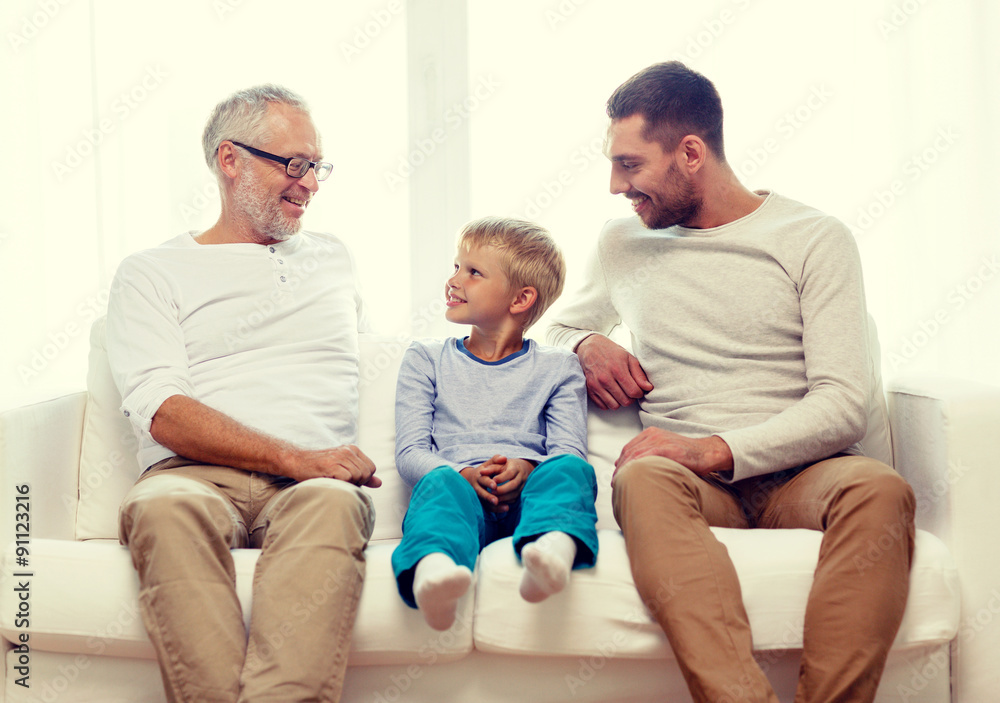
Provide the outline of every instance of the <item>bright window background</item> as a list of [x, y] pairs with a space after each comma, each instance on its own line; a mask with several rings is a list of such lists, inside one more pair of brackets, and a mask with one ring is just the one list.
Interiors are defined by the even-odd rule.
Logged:
[[500, 212], [536, 218], [552, 230], [565, 251], [571, 272], [566, 295], [572, 295], [601, 225], [608, 219], [632, 214], [625, 199], [608, 195], [609, 164], [596, 151], [606, 128], [602, 107], [615, 88], [635, 72], [654, 62], [678, 58], [713, 79], [724, 101], [727, 158], [748, 188], [773, 190], [836, 215], [854, 228], [864, 264], [869, 307], [880, 331], [886, 377], [914, 372], [968, 376], [1000, 382], [997, 348], [1000, 341], [1000, 220], [992, 203], [1000, 183], [996, 172], [1000, 53], [990, 29], [1000, 26], [997, 3], [973, 2], [925, 3], [911, 0], [804, 3], [791, 0], [721, 0], [693, 3], [646, 0], [631, 3], [509, 0], [503, 3], [470, 3], [470, 82], [486, 75], [502, 87], [472, 118], [472, 213]]
[[[879, 325], [886, 377], [914, 372], [966, 376], [1000, 383], [996, 349], [1000, 340], [1000, 228], [996, 214], [1000, 49], [989, 32], [1000, 25], [1000, 4], [980, 1], [848, 0], [835, 5], [777, 0], [717, 0], [713, 2], [577, 0], [469, 2], [467, 24], [441, 16], [449, 33], [468, 31], [468, 111], [459, 129], [469, 131], [468, 160], [471, 217], [505, 212], [537, 219], [552, 230], [568, 256], [570, 297], [603, 221], [630, 213], [627, 202], [607, 193], [608, 166], [601, 153], [604, 102], [618, 84], [650, 63], [678, 57], [714, 80], [724, 100], [728, 158], [749, 188], [769, 188], [832, 213], [854, 227], [865, 267], [869, 307]], [[417, 246], [452, 242], [456, 232], [414, 225], [407, 181], [388, 183], [416, 146], [407, 142], [408, 109], [424, 87], [407, 82], [407, 14], [419, 6], [424, 14], [455, 0], [272, 3], [261, 0], [181, 0], [159, 4], [109, 0], [7, 0], [0, 10], [0, 109], [5, 168], [0, 169], [0, 274], [6, 304], [0, 309], [0, 400], [4, 406], [59, 390], [83, 387], [89, 323], [105, 309], [107, 286], [121, 258], [188, 230], [210, 226], [219, 212], [215, 185], [200, 152], [200, 133], [213, 104], [237, 88], [269, 81], [282, 83], [307, 97], [335, 170], [310, 207], [305, 226], [342, 235], [354, 249], [376, 325], [382, 331], [407, 334], [416, 304], [408, 300], [411, 281], [443, 280], [451, 261], [434, 270], [410, 265]]]
[[[306, 228], [335, 232], [351, 243], [365, 282], [376, 292], [388, 277], [405, 291], [409, 275], [408, 192], [405, 183], [389, 192], [382, 188], [383, 175], [407, 149], [405, 11], [389, 12], [384, 1], [340, 3], [306, 0], [289, 5], [249, 0], [173, 0], [156, 4], [123, 0], [54, 0], [47, 4], [21, 0], [4, 2], [0, 17], [4, 40], [0, 50], [4, 167], [0, 172], [5, 207], [0, 215], [0, 274], [6, 299], [2, 314], [3, 344], [0, 383], [5, 402], [84, 384], [90, 322], [106, 310], [107, 288], [119, 262], [129, 253], [158, 244], [182, 232], [210, 227], [219, 215], [218, 188], [202, 156], [199, 138], [213, 105], [236, 89], [267, 82], [280, 83], [306, 97], [323, 140], [324, 157], [335, 164], [334, 174], [322, 185], [304, 220]], [[370, 297], [374, 320], [390, 329], [408, 321], [405, 307], [384, 292]]]

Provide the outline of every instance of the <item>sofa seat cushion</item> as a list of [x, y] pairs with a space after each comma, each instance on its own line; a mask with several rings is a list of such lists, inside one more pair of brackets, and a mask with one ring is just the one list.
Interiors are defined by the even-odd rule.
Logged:
[[[18, 597], [9, 578], [0, 592], [0, 634], [15, 642], [19, 633], [29, 633], [31, 649], [76, 654], [118, 656], [151, 659], [155, 658], [138, 610], [138, 580], [127, 549], [111, 540], [74, 541], [34, 539], [31, 548], [30, 607], [29, 627], [17, 627]], [[466, 656], [472, 649], [472, 599], [469, 595], [460, 605], [460, 615], [453, 629], [442, 633], [428, 628], [421, 614], [405, 605], [398, 595], [389, 559], [397, 541], [371, 543], [366, 551], [367, 564], [365, 585], [353, 634], [349, 665], [416, 664], [451, 661]], [[253, 571], [260, 551], [249, 549], [233, 550], [237, 579], [237, 589], [247, 623], [249, 619]], [[310, 608], [335, 594], [321, 587], [287, 604], [290, 626], [310, 616]], [[16, 567], [13, 548], [3, 554], [4, 574], [24, 571]], [[275, 638], [287, 636], [279, 631]]]
[[[599, 529], [600, 551], [595, 568], [574, 571], [568, 588], [540, 604], [528, 604], [519, 597], [518, 588], [523, 570], [514, 554], [509, 538], [492, 544], [483, 551], [479, 562], [474, 633], [476, 650], [498, 653], [585, 656], [608, 658], [674, 658], [668, 643], [634, 588], [621, 532]], [[805, 607], [818, 557], [822, 533], [809, 530], [747, 530], [711, 528], [717, 537], [727, 548], [737, 570], [757, 650], [801, 649]], [[955, 636], [959, 625], [958, 573], [946, 546], [932, 534], [918, 530], [909, 601], [894, 647], [898, 649], [949, 642]], [[672, 596], [672, 584], [666, 582], [654, 601]]]

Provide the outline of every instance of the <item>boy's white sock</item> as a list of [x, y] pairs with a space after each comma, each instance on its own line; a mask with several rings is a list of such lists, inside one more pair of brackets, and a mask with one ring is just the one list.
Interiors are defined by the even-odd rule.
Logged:
[[448, 556], [442, 553], [430, 553], [419, 561], [414, 571], [413, 591], [415, 600], [429, 626], [440, 631], [449, 630], [456, 618], [458, 601], [468, 590], [472, 582], [472, 573], [467, 567], [458, 565]]
[[520, 594], [526, 601], [534, 603], [541, 602], [549, 596], [562, 590], [566, 586], [577, 551], [576, 542], [571, 536], [563, 532], [553, 531], [544, 534], [536, 540], [524, 546], [521, 553], [522, 562], [525, 569], [520, 586]]

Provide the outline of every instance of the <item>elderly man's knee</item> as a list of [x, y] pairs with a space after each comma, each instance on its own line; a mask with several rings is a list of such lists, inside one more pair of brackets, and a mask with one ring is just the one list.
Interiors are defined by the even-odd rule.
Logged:
[[374, 520], [374, 509], [371, 499], [365, 490], [348, 482], [330, 478], [317, 478], [304, 481], [285, 489], [268, 518], [272, 523], [278, 515], [283, 515], [284, 521], [292, 521], [301, 519], [313, 522], [343, 525], [353, 525], [366, 538], [370, 536]]
[[314, 478], [295, 484], [286, 489], [284, 493], [288, 501], [294, 504], [304, 506], [326, 507], [334, 509], [343, 509], [351, 511], [363, 510], [370, 505], [370, 499], [365, 491], [352, 483], [332, 478]]
[[123, 543], [130, 544], [137, 538], [153, 538], [161, 536], [175, 536], [179, 534], [199, 535], [206, 540], [217, 536], [229, 544], [233, 541], [238, 530], [237, 521], [230, 506], [224, 498], [210, 488], [196, 481], [178, 477], [159, 476], [137, 484], [127, 495], [122, 504], [119, 519], [119, 535]]

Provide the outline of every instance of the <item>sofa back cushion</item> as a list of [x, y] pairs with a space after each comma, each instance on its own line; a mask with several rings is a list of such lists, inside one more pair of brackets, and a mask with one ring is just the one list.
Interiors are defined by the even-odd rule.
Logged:
[[362, 334], [359, 340], [360, 359], [358, 447], [370, 457], [376, 466], [376, 474], [383, 482], [379, 488], [370, 491], [376, 517], [372, 540], [402, 538], [402, 520], [409, 503], [411, 489], [398, 475], [395, 465], [395, 409], [394, 402], [397, 377], [403, 354], [409, 344], [409, 338]]
[[864, 455], [878, 460], [890, 466], [894, 466], [894, 460], [888, 410], [881, 374], [881, 353], [877, 330], [873, 318], [869, 315], [868, 319], [869, 371], [870, 393], [868, 406], [869, 414], [867, 432], [860, 444]]
[[81, 451], [78, 491], [79, 495], [76, 517], [76, 539], [118, 538], [117, 524], [118, 508], [127, 492], [141, 473], [137, 458], [138, 442], [129, 422], [120, 411], [121, 397], [113, 381], [107, 356], [105, 318], [101, 316], [91, 327], [89, 363], [87, 382], [88, 394]]

